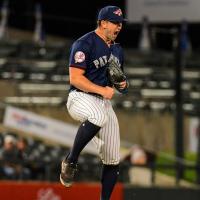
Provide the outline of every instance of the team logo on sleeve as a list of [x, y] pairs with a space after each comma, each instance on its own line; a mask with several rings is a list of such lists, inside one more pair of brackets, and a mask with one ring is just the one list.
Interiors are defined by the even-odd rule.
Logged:
[[75, 58], [75, 63], [80, 63], [84, 61], [85, 61], [85, 55], [82, 51], [78, 51], [75, 53], [74, 60]]

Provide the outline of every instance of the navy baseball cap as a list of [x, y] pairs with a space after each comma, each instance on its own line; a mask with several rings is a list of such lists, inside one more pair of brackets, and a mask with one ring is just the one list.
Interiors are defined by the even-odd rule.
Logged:
[[116, 6], [108, 6], [104, 7], [99, 11], [97, 20], [105, 20], [113, 22], [122, 22], [126, 20], [123, 17], [123, 16], [122, 12], [120, 8]]

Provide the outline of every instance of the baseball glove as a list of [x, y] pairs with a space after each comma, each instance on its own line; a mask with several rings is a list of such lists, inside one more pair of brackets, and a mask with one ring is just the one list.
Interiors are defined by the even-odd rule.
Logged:
[[116, 63], [114, 59], [110, 59], [108, 63], [108, 76], [111, 83], [119, 92], [122, 92], [122, 89], [120, 89], [120, 82], [122, 82], [126, 80], [126, 77], [124, 73], [118, 63]]

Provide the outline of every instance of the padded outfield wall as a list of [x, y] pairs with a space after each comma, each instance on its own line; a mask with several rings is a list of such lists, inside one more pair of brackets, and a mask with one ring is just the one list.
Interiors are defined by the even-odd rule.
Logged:
[[[80, 200], [78, 199], [85, 200], [98, 200], [100, 193], [100, 184], [96, 183], [78, 183], [74, 184], [71, 188], [67, 188], [63, 187], [60, 183], [38, 182], [18, 182], [12, 181], [14, 182], [0, 181], [0, 199], [5, 200], [12, 200], [16, 199], [23, 200]], [[200, 189], [184, 188], [167, 188], [153, 187], [145, 188], [133, 186], [118, 184], [115, 188], [111, 200], [170, 200], [199, 200], [200, 194]]]

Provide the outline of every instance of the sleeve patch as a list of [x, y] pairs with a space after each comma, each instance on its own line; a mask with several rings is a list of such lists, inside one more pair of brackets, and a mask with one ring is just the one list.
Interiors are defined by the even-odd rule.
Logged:
[[80, 63], [84, 61], [85, 61], [85, 54], [81, 51], [77, 51], [74, 56], [75, 63]]

